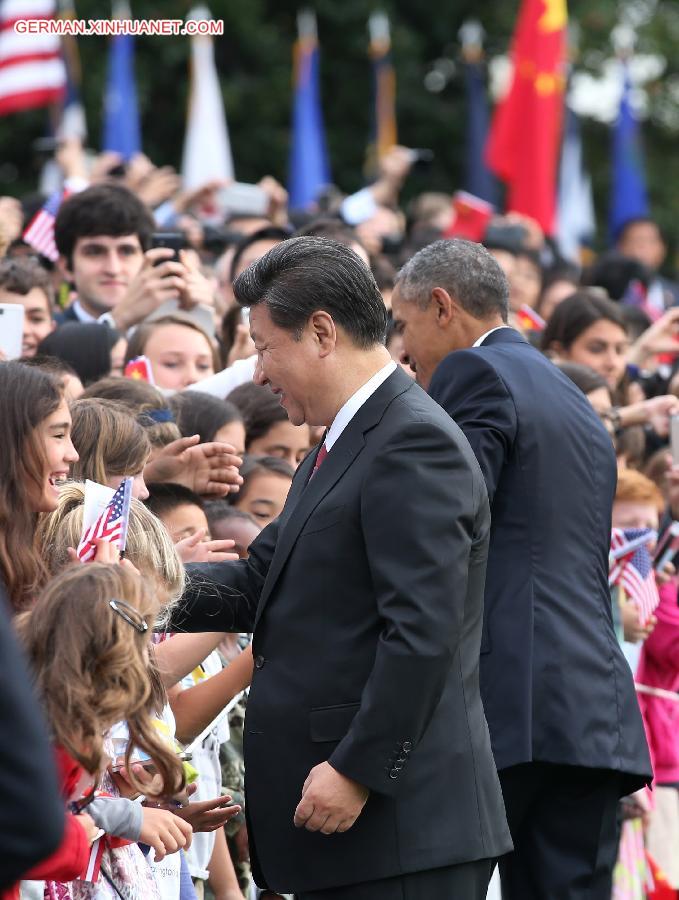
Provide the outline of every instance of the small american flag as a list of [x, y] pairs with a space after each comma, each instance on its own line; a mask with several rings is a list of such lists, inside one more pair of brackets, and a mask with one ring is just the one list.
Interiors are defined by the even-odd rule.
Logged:
[[57, 261], [59, 256], [54, 237], [54, 226], [57, 214], [62, 201], [67, 196], [69, 192], [59, 190], [52, 194], [44, 205], [34, 216], [24, 231], [23, 240], [41, 254], [53, 262]]
[[132, 484], [133, 478], [127, 477], [123, 481], [92, 526], [86, 529], [77, 548], [77, 554], [80, 560], [84, 562], [92, 561], [96, 553], [96, 540], [102, 540], [116, 544], [121, 552], [125, 549], [130, 507]]
[[609, 584], [619, 584], [625, 591], [629, 599], [635, 603], [639, 611], [640, 625], [645, 626], [659, 603], [659, 597], [654, 575], [653, 562], [648, 546], [656, 537], [656, 533], [651, 529], [623, 529], [613, 528], [611, 540], [611, 557], [613, 557], [609, 578]]

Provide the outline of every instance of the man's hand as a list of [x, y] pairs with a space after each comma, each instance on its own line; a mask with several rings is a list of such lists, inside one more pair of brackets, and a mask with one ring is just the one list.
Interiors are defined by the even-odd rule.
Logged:
[[186, 268], [182, 263], [171, 261], [174, 251], [169, 248], [153, 248], [144, 254], [145, 258], [142, 267], [130, 284], [127, 293], [113, 310], [111, 314], [117, 327], [123, 332], [140, 322], [159, 308], [163, 303], [180, 295], [186, 290]]
[[227, 444], [216, 442], [199, 444], [199, 435], [179, 439], [166, 446], [144, 469], [144, 477], [147, 482], [172, 482], [182, 484], [202, 496], [210, 498], [222, 497], [231, 492], [237, 492], [243, 480], [238, 471], [242, 461], [241, 457], [235, 455], [235, 449]]
[[304, 826], [308, 831], [319, 831], [327, 835], [344, 832], [351, 828], [361, 812], [369, 796], [369, 790], [363, 786], [336, 771], [327, 761], [312, 768], [302, 788], [302, 798], [296, 809], [294, 816], [294, 823], [297, 828]]

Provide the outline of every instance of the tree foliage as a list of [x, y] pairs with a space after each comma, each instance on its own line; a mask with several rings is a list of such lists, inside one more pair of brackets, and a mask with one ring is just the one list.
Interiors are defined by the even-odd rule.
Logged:
[[[466, 17], [479, 17], [486, 31], [486, 51], [489, 57], [507, 50], [519, 2], [460, 0], [447, 4], [426, 3], [421, 0], [341, 0], [311, 0], [317, 15], [321, 47], [322, 92], [333, 178], [345, 191], [360, 187], [371, 113], [371, 75], [367, 49], [367, 18], [376, 7], [390, 13], [397, 91], [399, 141], [409, 146], [433, 148], [436, 158], [429, 173], [411, 178], [409, 194], [426, 188], [452, 190], [461, 183], [465, 132], [465, 101], [460, 67], [458, 31]], [[216, 59], [220, 73], [238, 180], [254, 181], [267, 172], [286, 182], [291, 97], [292, 49], [300, 0], [249, 0], [245, 3], [210, 0], [211, 14], [225, 22], [225, 36], [216, 39]], [[679, 156], [676, 152], [679, 112], [679, 5], [673, 0], [571, 0], [568, 14], [578, 27], [580, 45], [575, 65], [595, 73], [612, 53], [610, 36], [624, 5], [639, 9], [638, 52], [660, 54], [668, 63], [658, 83], [649, 86], [651, 116], [643, 125], [652, 209], [664, 226], [672, 231], [679, 202]], [[180, 166], [188, 90], [189, 38], [176, 37], [140, 37], [136, 46], [136, 69], [144, 149], [155, 163]], [[33, 139], [46, 132], [46, 111], [38, 110], [0, 120], [0, 192], [18, 194], [35, 187], [39, 165], [28, 149]], [[91, 147], [99, 148], [107, 51], [104, 37], [79, 38], [83, 78], [82, 89]], [[593, 178], [597, 211], [604, 239], [609, 179], [609, 126], [589, 119], [584, 125], [585, 155]], [[160, 13], [158, 4], [149, 0], [131, 0], [134, 18], [184, 18], [190, 6], [185, 0], [165, 0]], [[456, 65], [444, 89], [434, 94], [424, 87], [425, 76], [437, 59], [449, 59]], [[101, 18], [104, 14], [99, 0], [76, 0], [80, 18]]]

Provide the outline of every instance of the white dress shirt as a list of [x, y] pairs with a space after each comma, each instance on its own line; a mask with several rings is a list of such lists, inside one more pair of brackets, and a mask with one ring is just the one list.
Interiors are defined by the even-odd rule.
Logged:
[[337, 413], [327, 433], [324, 443], [327, 451], [329, 452], [344, 430], [362, 406], [397, 368], [397, 364], [392, 360], [373, 376], [349, 398]]
[[503, 328], [511, 327], [512, 326], [504, 325], [497, 326], [489, 330], [479, 337], [474, 343], [471, 347], [477, 347], [481, 346], [487, 337], [494, 332]]

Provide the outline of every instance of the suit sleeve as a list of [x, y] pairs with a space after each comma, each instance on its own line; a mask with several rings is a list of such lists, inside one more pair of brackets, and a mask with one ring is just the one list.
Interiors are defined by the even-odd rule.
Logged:
[[340, 772], [378, 793], [393, 795], [398, 791], [397, 780], [388, 777], [390, 759], [397, 744], [415, 752], [440, 698], [461, 637], [469, 562], [478, 513], [484, 503], [486, 530], [490, 521], [482, 482], [452, 437], [430, 424], [420, 423], [403, 428], [381, 451], [367, 471], [362, 496], [362, 525], [378, 613], [385, 624], [378, 641], [374, 665], [364, 688], [360, 707], [347, 734], [335, 749], [328, 762]]
[[250, 546], [250, 554], [247, 560], [217, 563], [191, 564], [187, 566], [187, 583], [181, 600], [171, 611], [169, 630], [189, 632], [227, 631], [236, 632], [248, 632], [252, 630], [259, 599], [275, 549], [279, 524], [275, 520], [262, 531]]
[[490, 501], [492, 503], [502, 469], [512, 449], [517, 429], [517, 419], [515, 405], [504, 383], [493, 367], [478, 351], [456, 351], [445, 358], [436, 370], [429, 389], [430, 396], [448, 413], [463, 431], [474, 451], [484, 476]]
[[4, 736], [0, 756], [0, 890], [19, 878], [33, 865], [54, 851], [61, 841], [64, 828], [64, 811], [51, 750], [41, 712], [30, 689], [31, 680], [25, 662], [12, 633], [9, 610], [0, 584], [0, 675], [3, 686], [0, 696], [0, 733]]

